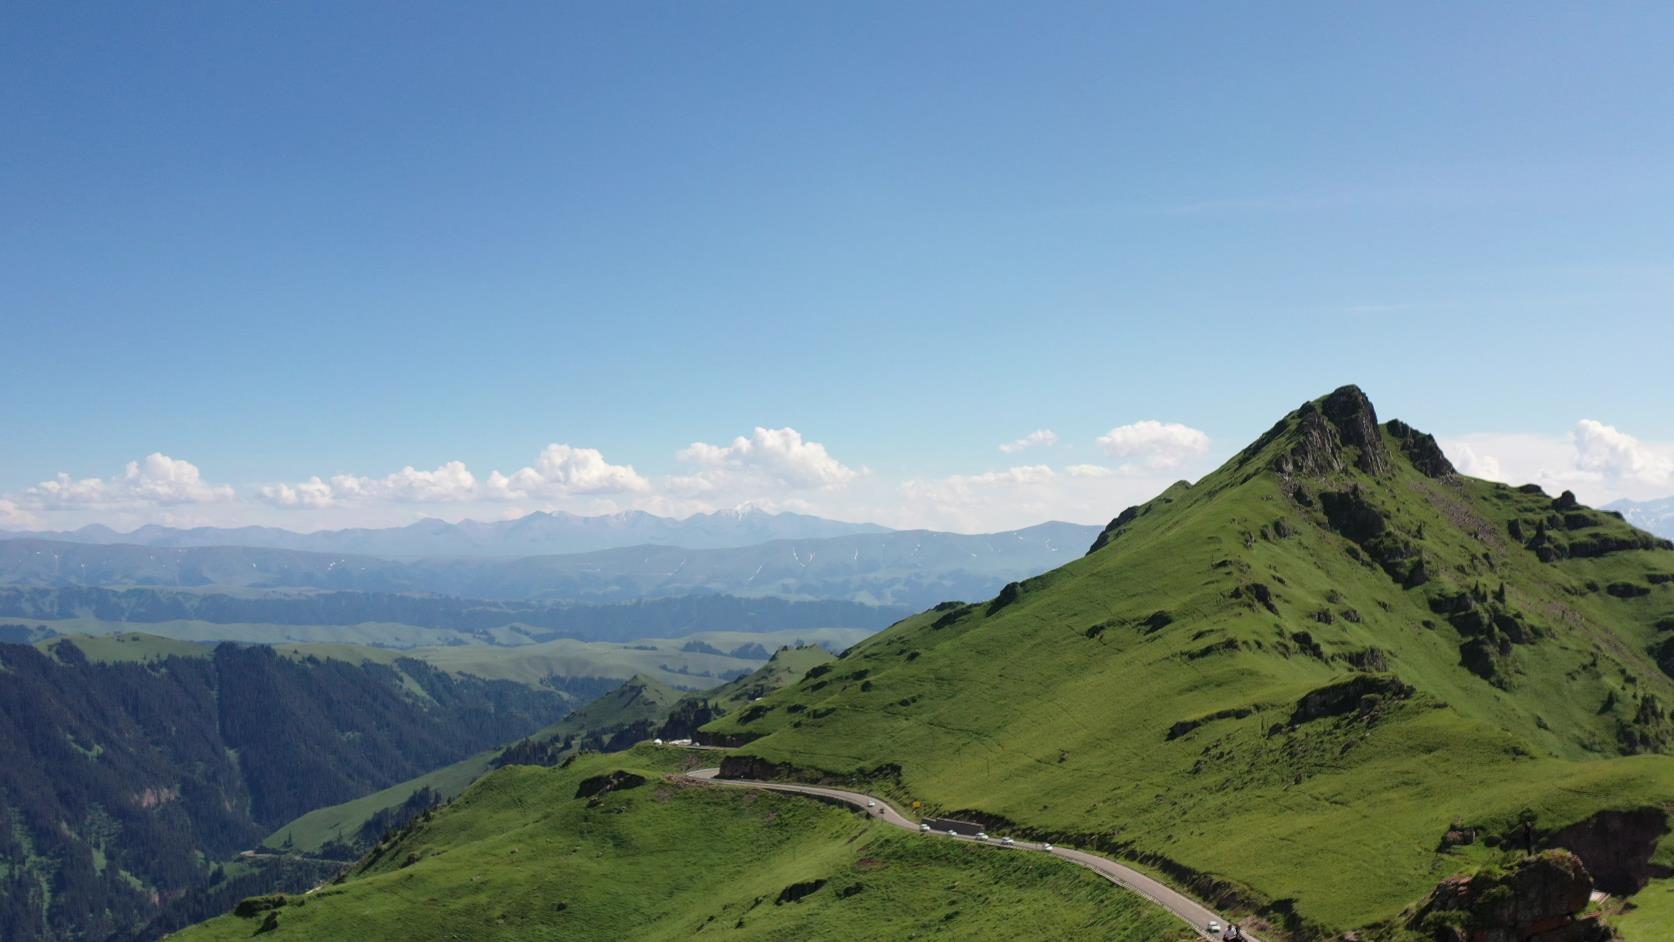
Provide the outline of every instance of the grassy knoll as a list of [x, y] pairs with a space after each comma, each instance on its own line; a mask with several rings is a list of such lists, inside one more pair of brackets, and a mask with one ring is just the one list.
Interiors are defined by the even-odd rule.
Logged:
[[735, 708], [801, 677], [810, 667], [834, 659], [824, 648], [782, 648], [756, 671], [710, 691], [685, 695], [646, 676], [637, 676], [578, 709], [565, 718], [511, 745], [496, 748], [355, 800], [311, 811], [275, 830], [262, 845], [302, 854], [316, 854], [333, 841], [354, 845], [355, 838], [370, 821], [403, 805], [423, 789], [441, 799], [451, 799], [480, 777], [500, 764], [517, 763], [554, 765], [586, 747], [593, 750], [621, 749], [654, 736], [671, 714], [685, 705], [708, 708], [706, 716]]
[[[278, 907], [269, 939], [400, 938], [414, 942], [464, 938], [685, 940], [693, 938], [896, 942], [903, 939], [1014, 939], [1021, 929], [1045, 939], [1094, 938], [1116, 942], [1167, 942], [1185, 938], [1184, 927], [1161, 911], [1062, 860], [893, 832], [857, 814], [800, 798], [673, 783], [664, 778], [681, 754], [642, 747], [626, 754], [585, 756], [565, 768], [508, 767], [488, 776], [447, 807], [380, 848], [347, 881]], [[268, 915], [225, 916], [170, 937], [189, 942], [249, 938]], [[644, 778], [644, 784], [588, 798], [576, 797], [582, 782], [620, 770]], [[799, 900], [791, 887], [825, 881]]]
[[305, 856], [317, 854], [328, 844], [334, 842], [351, 843], [366, 822], [380, 813], [400, 806], [417, 792], [427, 788], [442, 798], [453, 798], [492, 768], [499, 749], [488, 750], [456, 763], [347, 802], [314, 810], [277, 829], [262, 841], [262, 846]]
[[[864, 642], [841, 660], [706, 729], [754, 740], [745, 752], [807, 776], [865, 780], [940, 810], [973, 810], [1143, 857], [1210, 891], [1223, 891], [1304, 935], [1389, 923], [1445, 876], [1493, 858], [1484, 842], [1444, 848], [1448, 831], [1474, 826], [1482, 838], [1512, 833], [1520, 809], [1532, 808], [1544, 836], [1603, 810], [1665, 806], [1674, 796], [1674, 677], [1674, 552], [1612, 516], [1557, 497], [1457, 476], [1404, 425], [1375, 426], [1369, 408], [1335, 396], [1297, 412], [1195, 487], [1181, 483], [1114, 522], [1099, 550], [979, 604], [938, 606]], [[1622, 920], [1631, 940], [1636, 930], [1649, 916]]]
[[[758, 645], [767, 652], [792, 643], [827, 644], [840, 649], [870, 636], [870, 630], [849, 628], [788, 629], [763, 632], [731, 631], [701, 632], [681, 638], [648, 638], [625, 642], [586, 641], [563, 639], [543, 643], [481, 644], [424, 646], [422, 633], [410, 639], [417, 647], [386, 647], [365, 642], [387, 636], [384, 630], [399, 626], [306, 626], [305, 637], [333, 640], [290, 641], [285, 626], [166, 622], [146, 625], [146, 631], [132, 631], [130, 624], [79, 619], [40, 622], [72, 640], [93, 660], [144, 660], [173, 655], [207, 657], [218, 640], [234, 640], [268, 644], [290, 657], [315, 657], [359, 663], [371, 662], [391, 665], [409, 656], [454, 673], [538, 685], [554, 677], [581, 677], [623, 680], [639, 674], [681, 689], [705, 689], [726, 681], [726, 675], [757, 669], [765, 658], [730, 656], [741, 647]], [[722, 654], [685, 649], [694, 644], [708, 645]], [[44, 651], [61, 638], [50, 638], [35, 645]]]

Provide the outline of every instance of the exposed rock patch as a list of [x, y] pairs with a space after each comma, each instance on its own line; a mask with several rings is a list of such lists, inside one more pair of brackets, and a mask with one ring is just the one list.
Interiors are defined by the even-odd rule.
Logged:
[[1431, 478], [1447, 478], [1458, 473], [1432, 435], [1420, 432], [1400, 420], [1391, 420], [1384, 425], [1391, 436], [1399, 440], [1402, 453], [1417, 470]]
[[1598, 889], [1615, 896], [1629, 896], [1644, 888], [1651, 879], [1671, 876], [1669, 868], [1651, 862], [1659, 841], [1670, 831], [1669, 815], [1661, 809], [1648, 807], [1626, 811], [1606, 811], [1552, 833], [1542, 841], [1546, 846], [1566, 849], [1576, 854], [1595, 878]]
[[1354, 713], [1371, 714], [1387, 702], [1409, 699], [1415, 690], [1392, 675], [1358, 674], [1349, 678], [1309, 692], [1298, 701], [1288, 722], [1292, 728], [1317, 719]]
[[823, 888], [827, 882], [824, 878], [795, 883], [783, 888], [775, 901], [775, 905], [797, 902]]
[[1432, 893], [1408, 925], [1440, 942], [1610, 942], [1614, 936], [1610, 929], [1594, 917], [1581, 917], [1595, 883], [1580, 859], [1575, 854], [1559, 850], [1525, 857], [1506, 867], [1486, 869], [1475, 874], [1445, 879]]
[[580, 782], [575, 795], [577, 799], [592, 798], [616, 791], [620, 791], [639, 787], [645, 784], [646, 780], [643, 776], [624, 770], [617, 770], [606, 774], [587, 778]]
[[1139, 516], [1140, 510], [1139, 506], [1130, 506], [1122, 511], [1117, 517], [1113, 519], [1095, 539], [1088, 551], [1089, 555], [1111, 542], [1119, 533], [1125, 527]]

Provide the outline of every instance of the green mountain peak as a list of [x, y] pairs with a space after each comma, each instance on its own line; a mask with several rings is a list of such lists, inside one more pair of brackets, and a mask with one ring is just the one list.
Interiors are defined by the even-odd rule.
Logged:
[[[1449, 844], [1446, 834], [1509, 835], [1526, 807], [1541, 821], [1542, 841], [1572, 841], [1611, 813], [1665, 803], [1674, 792], [1674, 556], [1669, 544], [1573, 499], [1461, 476], [1429, 436], [1400, 421], [1382, 422], [1361, 390], [1348, 385], [1300, 406], [1211, 474], [1118, 514], [1083, 559], [1008, 587], [988, 603], [944, 605], [896, 624], [822, 670], [706, 727], [705, 734], [748, 743], [734, 770], [871, 783], [942, 811], [979, 814], [1071, 842], [1115, 848], [1163, 867], [1203, 893], [1230, 892], [1252, 912], [1293, 921], [1302, 935], [1388, 925], [1446, 875], [1487, 861], [1496, 851], [1481, 843]], [[1631, 867], [1576, 845], [1591, 870], [1623, 896], [1641, 892], [1655, 870], [1646, 857]]]

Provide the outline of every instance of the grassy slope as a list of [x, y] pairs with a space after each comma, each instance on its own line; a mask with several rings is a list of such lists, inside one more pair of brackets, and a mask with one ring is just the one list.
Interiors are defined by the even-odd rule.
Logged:
[[[295, 657], [313, 656], [359, 663], [369, 661], [392, 665], [404, 656], [422, 660], [454, 673], [537, 685], [551, 676], [625, 679], [641, 673], [667, 685], [688, 689], [712, 687], [723, 673], [759, 668], [762, 661], [681, 650], [690, 641], [701, 641], [726, 652], [746, 644], [760, 644], [768, 649], [801, 641], [849, 646], [872, 634], [866, 629], [824, 628], [762, 632], [705, 632], [677, 639], [649, 638], [625, 643], [566, 640], [504, 647], [480, 644], [394, 649], [350, 642], [272, 643], [277, 652]], [[69, 628], [88, 629], [89, 625], [79, 622], [58, 628], [94, 660], [148, 660], [171, 655], [209, 657], [214, 642], [201, 643], [154, 632], [96, 630], [73, 634]], [[61, 638], [50, 638], [34, 645], [45, 652]], [[98, 623], [108, 629], [118, 627], [118, 623]]]
[[[266, 847], [288, 846], [297, 853], [310, 854], [341, 835], [353, 835], [373, 815], [399, 805], [421, 788], [429, 788], [450, 800], [491, 769], [502, 749], [494, 749], [350, 802], [318, 809], [287, 823], [263, 840]], [[667, 715], [681, 695], [651, 678], [637, 677], [573, 713], [565, 719], [528, 737], [535, 740], [613, 729], [642, 719], [656, 720]], [[750, 674], [701, 695], [729, 709], [778, 688], [802, 676], [812, 666], [832, 660], [833, 656], [819, 647], [781, 648], [768, 662]]]
[[[1237, 459], [1192, 488], [1176, 484], [1104, 549], [1025, 584], [1017, 601], [990, 614], [984, 605], [938, 630], [939, 611], [914, 617], [856, 647], [830, 674], [785, 688], [762, 703], [775, 709], [749, 724], [736, 712], [708, 727], [718, 732], [768, 734], [747, 750], [768, 759], [847, 776], [890, 762], [901, 766], [898, 792], [942, 809], [977, 809], [1050, 831], [1098, 834], [1242, 886], [1257, 900], [1290, 900], [1314, 923], [1343, 929], [1389, 919], [1447, 875], [1483, 859], [1485, 848], [1438, 854], [1437, 843], [1453, 821], [1503, 828], [1528, 804], [1547, 826], [1571, 823], [1601, 809], [1665, 803], [1674, 793], [1674, 758], [1619, 755], [1617, 729], [1648, 695], [1674, 704], [1674, 684], [1647, 655], [1658, 621], [1674, 613], [1674, 585], [1651, 586], [1646, 576], [1674, 570], [1674, 552], [1643, 550], [1546, 564], [1506, 537], [1510, 518], [1545, 516], [1551, 499], [1476, 480], [1431, 480], [1396, 454], [1397, 474], [1378, 480], [1352, 469], [1304, 482], [1311, 493], [1359, 484], [1404, 537], [1423, 547], [1434, 581], [1406, 590], [1377, 567], [1351, 558], [1349, 541], [1325, 528], [1320, 511], [1298, 505], [1267, 466], [1291, 441], [1281, 436], [1240, 468]], [[1426, 604], [1431, 594], [1480, 582], [1508, 585], [1508, 603], [1546, 636], [1516, 647], [1499, 688], [1459, 666], [1461, 636]], [[1379, 709], [1375, 723], [1349, 716], [1283, 729], [1302, 694], [1354, 673], [1344, 657], [1371, 648], [1384, 651], [1388, 670], [1419, 691], [1412, 700]], [[1274, 590], [1277, 615], [1232, 591], [1257, 581]], [[1170, 740], [1172, 724], [1238, 708], [1249, 716], [1215, 720]], [[1621, 600], [1595, 588], [1624, 580], [1650, 589], [1643, 597]], [[1159, 609], [1171, 612], [1174, 623], [1153, 632], [1141, 624]], [[1597, 530], [1630, 535], [1626, 525], [1605, 516]], [[1308, 632], [1324, 656], [1309, 655], [1294, 633]], [[1312, 619], [1321, 609], [1333, 612], [1330, 625]], [[1294, 533], [1276, 536], [1279, 517]]]
[[429, 788], [448, 799], [454, 797], [490, 770], [499, 749], [490, 749], [454, 764], [348, 802], [317, 809], [299, 817], [276, 830], [262, 841], [262, 847], [285, 848], [290, 852], [306, 856], [317, 853], [323, 846], [335, 840], [350, 840], [368, 820], [383, 811], [401, 805], [420, 789]]
[[819, 646], [787, 647], [776, 650], [767, 663], [755, 671], [701, 695], [713, 705], [730, 711], [798, 680], [815, 666], [835, 661], [836, 657], [820, 647]]
[[[859, 815], [800, 798], [671, 783], [661, 778], [683, 754], [641, 747], [627, 754], [585, 756], [567, 768], [506, 767], [478, 783], [461, 798], [384, 849], [380, 860], [348, 879], [283, 908], [270, 939], [400, 938], [414, 942], [476, 938], [508, 939], [805, 940], [897, 942], [902, 939], [1013, 940], [1022, 925], [1033, 936], [1049, 939], [1094, 938], [1116, 942], [1167, 942], [1185, 938], [1184, 927], [1165, 914], [1069, 863], [1041, 855], [1002, 851], [894, 832]], [[604, 796], [596, 807], [575, 796], [580, 780], [619, 769], [629, 769], [649, 779], [645, 786]], [[181, 942], [249, 938], [259, 920], [225, 916], [176, 935]], [[800, 902], [775, 903], [787, 885], [819, 878], [829, 883]]]

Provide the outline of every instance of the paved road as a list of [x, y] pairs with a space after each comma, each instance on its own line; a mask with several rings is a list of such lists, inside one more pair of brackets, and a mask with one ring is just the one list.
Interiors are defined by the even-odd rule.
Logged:
[[[1054, 848], [1052, 854], [1089, 869], [1110, 881], [1165, 908], [1185, 921], [1204, 939], [1219, 939], [1206, 932], [1205, 927], [1211, 919], [1226, 925], [1226, 919], [1208, 908], [1151, 877], [1099, 855], [1072, 849]], [[687, 773], [687, 778], [724, 786], [752, 788], [815, 796], [840, 801], [854, 806], [893, 826], [915, 832], [920, 832], [919, 822], [908, 818], [882, 799], [853, 791], [808, 785], [718, 778], [719, 768], [706, 768]], [[1042, 851], [1042, 844], [1020, 841], [1008, 847], [994, 841], [982, 842], [962, 836], [931, 832], [937, 836], [1001, 850]], [[1256, 937], [1245, 932], [1247, 942], [1261, 942]]]

